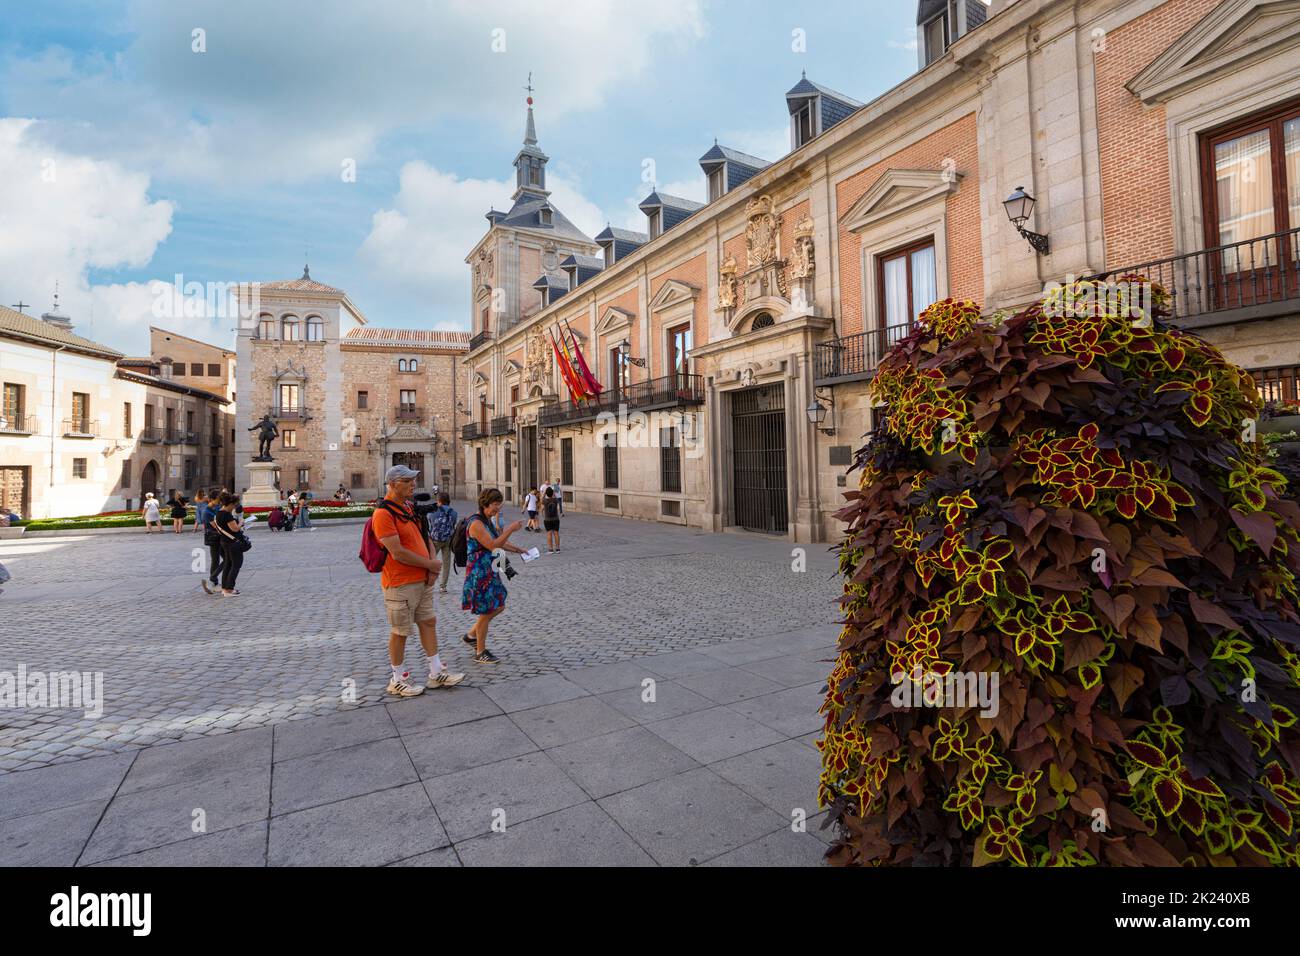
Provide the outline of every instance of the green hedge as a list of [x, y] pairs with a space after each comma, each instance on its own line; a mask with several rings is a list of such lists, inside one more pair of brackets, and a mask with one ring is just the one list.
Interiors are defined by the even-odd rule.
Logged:
[[[143, 518], [137, 514], [101, 518], [97, 517], [58, 519], [31, 519], [12, 522], [12, 526], [21, 526], [33, 531], [56, 530], [87, 530], [105, 528], [122, 528], [133, 527], [144, 528]], [[359, 510], [345, 507], [315, 510], [311, 511], [311, 522], [343, 518], [368, 517], [372, 509], [368, 505]], [[195, 520], [192, 515], [183, 520], [185, 525], [192, 526]], [[170, 528], [172, 519], [164, 517], [162, 525], [166, 528]], [[258, 515], [258, 524], [265, 524], [266, 520], [265, 515]]]

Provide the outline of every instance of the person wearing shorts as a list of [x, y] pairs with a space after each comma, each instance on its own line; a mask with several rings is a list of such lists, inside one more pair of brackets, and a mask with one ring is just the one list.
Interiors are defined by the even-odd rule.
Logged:
[[559, 553], [560, 549], [560, 501], [553, 487], [547, 486], [543, 503], [543, 526], [547, 536], [547, 547], [548, 553]]
[[[386, 693], [399, 697], [419, 696], [427, 688], [451, 687], [461, 682], [465, 674], [451, 672], [441, 661], [438, 651], [433, 585], [442, 564], [431, 556], [424, 521], [410, 510], [410, 504], [419, 472], [397, 464], [386, 472], [386, 495], [372, 514], [371, 527], [376, 539], [388, 552], [381, 574], [381, 585], [389, 629], [389, 652], [391, 676]], [[425, 686], [413, 685], [404, 662], [406, 641], [412, 627], [416, 628], [428, 659], [429, 672]]]

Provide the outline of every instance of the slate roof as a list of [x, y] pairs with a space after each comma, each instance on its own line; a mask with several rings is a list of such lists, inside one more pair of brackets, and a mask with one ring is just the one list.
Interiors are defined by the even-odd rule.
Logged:
[[387, 347], [396, 349], [409, 348], [440, 348], [468, 350], [470, 336], [469, 332], [395, 328], [376, 328], [367, 326], [352, 328], [341, 338], [341, 344]]
[[[588, 243], [592, 243], [592, 239], [584, 233], [557, 209], [546, 197], [524, 192], [519, 197], [510, 210], [492, 223], [508, 227], [542, 230], [557, 236], [579, 240]], [[544, 205], [552, 209], [552, 222], [548, 225], [541, 224], [540, 211]]]
[[666, 232], [687, 218], [700, 209], [704, 208], [704, 204], [683, 198], [660, 193], [656, 190], [639, 204], [639, 208], [648, 213], [657, 207], [662, 210], [661, 232]]
[[561, 261], [560, 268], [573, 274], [574, 280], [572, 284], [576, 287], [604, 270], [604, 258], [576, 254], [571, 254]]
[[715, 143], [713, 147], [700, 158], [699, 162], [701, 166], [712, 165], [725, 161], [746, 166], [755, 170], [762, 169], [772, 164], [768, 161]]
[[611, 240], [636, 244], [644, 244], [649, 241], [648, 233], [611, 227], [607, 225], [605, 229], [595, 237], [597, 242], [607, 241]]
[[539, 289], [549, 289], [552, 291], [568, 292], [568, 283], [567, 278], [555, 276], [550, 274], [543, 274], [533, 283], [533, 287]]
[[0, 337], [6, 337], [55, 348], [63, 346], [69, 350], [99, 358], [115, 361], [122, 358], [123, 354], [111, 348], [17, 311], [0, 306]]

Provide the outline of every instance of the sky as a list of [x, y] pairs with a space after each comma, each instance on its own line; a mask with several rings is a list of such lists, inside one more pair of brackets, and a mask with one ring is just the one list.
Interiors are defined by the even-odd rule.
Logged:
[[76, 332], [132, 355], [146, 354], [151, 323], [232, 348], [234, 319], [177, 303], [158, 283], [228, 283], [298, 278], [308, 260], [313, 279], [344, 289], [374, 326], [468, 330], [470, 321], [468, 252], [487, 231], [486, 210], [509, 208], [531, 72], [539, 146], [551, 157], [546, 172], [553, 204], [591, 236], [608, 224], [645, 231], [645, 216], [635, 207], [652, 189], [703, 201], [706, 185], [697, 161], [716, 141], [772, 161], [790, 151], [785, 94], [806, 70], [808, 78], [867, 103], [915, 72], [915, 3], [869, 0], [792, 3], [773, 0], [570, 0], [562, 5], [523, 0], [106, 0], [0, 0], [0, 304], [30, 303], [28, 315], [49, 310], [56, 285]]

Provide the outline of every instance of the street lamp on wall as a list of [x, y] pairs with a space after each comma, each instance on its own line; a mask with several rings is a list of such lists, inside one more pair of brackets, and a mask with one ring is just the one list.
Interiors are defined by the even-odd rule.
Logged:
[[1050, 243], [1047, 235], [1037, 233], [1025, 228], [1024, 224], [1029, 218], [1035, 204], [1035, 199], [1025, 191], [1024, 186], [1017, 186], [1015, 190], [1003, 203], [1010, 221], [1038, 254], [1045, 256], [1050, 254]]
[[621, 358], [626, 362], [641, 368], [645, 368], [647, 364], [646, 360], [642, 358], [635, 358], [630, 356], [631, 346], [630, 341], [625, 337], [620, 343], [618, 348]]
[[[833, 394], [828, 389], [824, 397], [827, 404], [822, 404], [821, 396], [815, 394], [813, 400], [806, 410], [809, 423], [824, 434], [829, 436], [836, 434], [836, 429], [833, 412], [834, 408]], [[828, 406], [831, 413], [827, 427], [822, 427], [827, 418]]]

